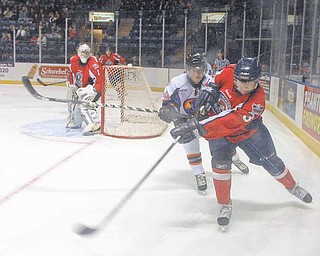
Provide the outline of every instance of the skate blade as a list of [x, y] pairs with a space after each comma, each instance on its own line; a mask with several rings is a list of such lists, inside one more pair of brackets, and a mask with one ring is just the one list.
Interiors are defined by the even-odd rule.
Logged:
[[76, 126], [74, 127], [66, 127], [66, 133], [72, 132], [70, 131], [72, 130], [78, 130], [82, 128], [81, 126]]
[[220, 228], [223, 233], [227, 232], [228, 228], [228, 226], [220, 226]]
[[201, 191], [201, 190], [196, 191], [199, 192], [197, 193], [203, 196], [204, 196], [208, 193], [207, 192], [206, 190]]
[[82, 136], [92, 136], [98, 134], [100, 134], [100, 130], [96, 131], [90, 131], [81, 133], [84, 135]]

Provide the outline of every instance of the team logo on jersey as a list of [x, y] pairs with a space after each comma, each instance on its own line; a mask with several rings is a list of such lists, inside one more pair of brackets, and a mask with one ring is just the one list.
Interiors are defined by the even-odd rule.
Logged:
[[196, 103], [196, 99], [194, 98], [190, 99], [188, 99], [183, 103], [183, 107], [185, 111], [188, 115], [192, 115], [194, 111]]
[[223, 111], [229, 109], [231, 109], [231, 104], [227, 96], [222, 92], [220, 92], [220, 96], [218, 101], [219, 105], [219, 106], [222, 112]]
[[256, 114], [254, 115], [261, 115], [263, 111], [264, 107], [260, 104], [255, 104], [255, 102], [252, 106], [252, 112]]
[[83, 86], [83, 81], [82, 83], [83, 79], [83, 74], [79, 72], [77, 72], [75, 77], [76, 83], [79, 87]]
[[257, 104], [253, 103], [252, 106], [252, 110], [253, 111], [249, 112], [249, 116], [244, 115], [243, 118], [244, 121], [247, 122], [251, 121], [252, 120], [257, 116], [260, 116], [262, 113], [264, 109], [264, 108], [261, 104]]

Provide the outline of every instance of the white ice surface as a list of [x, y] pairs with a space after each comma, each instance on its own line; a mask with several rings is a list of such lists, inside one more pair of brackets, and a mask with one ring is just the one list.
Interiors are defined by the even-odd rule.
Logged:
[[[176, 145], [114, 219], [101, 232], [89, 237], [80, 237], [71, 230], [77, 222], [94, 225], [100, 222], [146, 173], [172, 142], [168, 129], [160, 138], [141, 140], [117, 139], [98, 135], [84, 138], [77, 132], [66, 133], [63, 120], [66, 116], [66, 105], [62, 103], [44, 102], [33, 98], [22, 85], [0, 85], [0, 224], [0, 256], [198, 256], [202, 255], [245, 256], [318, 256], [320, 252], [320, 159], [268, 111], [264, 112], [264, 120], [271, 132], [279, 154], [291, 170], [294, 176], [314, 197], [313, 204], [306, 205], [291, 195], [262, 168], [249, 164], [250, 174], [245, 176], [234, 170], [232, 184], [233, 214], [230, 226], [226, 233], [222, 233], [216, 224], [217, 206], [213, 186], [207, 142], [202, 141], [203, 159], [209, 182], [207, 195], [197, 194], [194, 178], [189, 170], [181, 145]], [[42, 94], [53, 97], [65, 97], [65, 87], [35, 87]], [[242, 158], [247, 164], [248, 158], [239, 150]]]

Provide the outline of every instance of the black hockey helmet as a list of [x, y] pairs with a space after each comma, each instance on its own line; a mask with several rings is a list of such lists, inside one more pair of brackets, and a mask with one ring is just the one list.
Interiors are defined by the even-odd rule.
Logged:
[[234, 77], [238, 80], [245, 82], [253, 81], [258, 79], [261, 75], [261, 67], [257, 58], [250, 58], [242, 57], [238, 62], [234, 70]]
[[186, 60], [186, 68], [203, 68], [205, 71], [206, 67], [206, 62], [205, 57], [204, 55], [199, 53], [194, 53], [196, 54], [189, 55]]

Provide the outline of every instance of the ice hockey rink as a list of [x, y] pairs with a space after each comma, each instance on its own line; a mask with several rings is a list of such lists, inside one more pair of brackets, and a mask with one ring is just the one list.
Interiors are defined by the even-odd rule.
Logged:
[[[229, 229], [223, 234], [216, 223], [218, 207], [215, 197], [210, 166], [210, 157], [206, 141], [202, 140], [203, 159], [209, 183], [207, 194], [203, 196], [196, 191], [195, 181], [190, 171], [181, 145], [177, 144], [163, 160], [132, 198], [102, 231], [92, 236], [80, 237], [73, 232], [73, 227], [78, 223], [93, 225], [99, 223], [148, 171], [173, 141], [169, 134], [170, 126], [164, 134], [158, 138], [139, 140], [119, 139], [97, 135], [84, 137], [77, 131], [66, 132], [63, 124], [67, 114], [66, 105], [62, 103], [46, 102], [33, 98], [22, 85], [0, 85], [0, 114], [1, 118], [0, 133], [1, 148], [0, 159], [0, 256], [184, 256], [214, 255], [233, 256], [274, 256], [318, 256], [320, 251], [320, 159], [267, 110], [264, 114], [264, 121], [271, 131], [279, 154], [300, 184], [313, 195], [313, 203], [309, 205], [303, 203], [289, 193], [262, 168], [249, 164], [250, 172], [247, 176], [233, 169], [233, 213]], [[44, 87], [36, 86], [42, 95], [65, 98], [65, 87]], [[242, 160], [248, 164], [248, 158], [239, 150]], [[155, 99], [160, 100], [160, 93], [154, 93]]]

